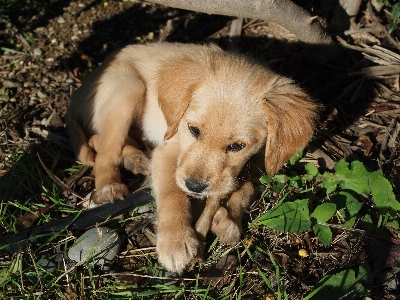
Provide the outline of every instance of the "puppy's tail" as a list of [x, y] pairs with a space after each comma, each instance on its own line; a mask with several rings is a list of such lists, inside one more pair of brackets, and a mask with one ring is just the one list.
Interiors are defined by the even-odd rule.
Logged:
[[68, 118], [67, 114], [67, 128], [71, 146], [76, 155], [77, 159], [85, 165], [94, 166], [95, 154], [91, 147], [89, 146], [88, 141], [86, 135], [78, 121], [74, 119]]

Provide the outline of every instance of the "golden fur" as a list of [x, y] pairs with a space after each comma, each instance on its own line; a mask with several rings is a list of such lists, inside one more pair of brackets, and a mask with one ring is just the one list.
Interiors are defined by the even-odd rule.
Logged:
[[[226, 53], [213, 44], [208, 46], [161, 43], [129, 46], [110, 56], [73, 95], [67, 115], [67, 124], [72, 146], [79, 160], [94, 167], [95, 181], [94, 202], [101, 203], [121, 199], [129, 192], [121, 181], [119, 167], [123, 165], [135, 173], [151, 174], [152, 185], [156, 196], [158, 224], [157, 239], [157, 252], [161, 263], [171, 271], [182, 272], [195, 258], [209, 228], [225, 243], [235, 244], [240, 238], [242, 214], [249, 205], [254, 192], [252, 185], [243, 171], [250, 158], [265, 147], [265, 169], [268, 174], [275, 174], [289, 158], [306, 145], [312, 135], [318, 105], [290, 79], [279, 75], [241, 56]], [[144, 139], [154, 145], [151, 163], [130, 134], [132, 125], [141, 129]], [[194, 228], [189, 196], [193, 198], [207, 198], [207, 206]]]

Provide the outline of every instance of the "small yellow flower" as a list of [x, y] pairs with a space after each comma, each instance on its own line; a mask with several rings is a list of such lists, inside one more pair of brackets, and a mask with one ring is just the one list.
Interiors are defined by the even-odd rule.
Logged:
[[104, 2], [103, 5], [104, 7], [108, 7], [109, 6], [109, 2]]
[[305, 249], [301, 249], [298, 251], [298, 255], [302, 258], [304, 258], [309, 256], [307, 250]]
[[266, 300], [275, 300], [275, 298], [273, 294], [268, 294], [265, 299]]

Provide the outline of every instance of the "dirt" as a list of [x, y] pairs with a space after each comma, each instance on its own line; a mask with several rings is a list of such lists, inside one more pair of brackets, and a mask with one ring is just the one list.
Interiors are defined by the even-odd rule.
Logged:
[[[70, 95], [81, 83], [86, 74], [95, 68], [114, 50], [129, 44], [152, 42], [160, 40], [197, 43], [211, 40], [226, 49], [229, 45], [230, 17], [208, 15], [158, 6], [144, 2], [80, 0], [33, 1], [29, 6], [22, 1], [6, 11], [9, 19], [0, 19], [0, 46], [18, 51], [6, 51], [1, 55], [0, 78], [3, 87], [0, 93], [0, 154], [2, 166], [0, 175], [10, 176], [16, 164], [15, 153], [34, 156], [38, 153], [45, 164], [70, 188], [84, 197], [93, 190], [93, 179], [88, 168], [75, 175], [63, 170], [76, 164], [68, 143], [64, 119]], [[400, 103], [399, 74], [365, 76], [361, 74], [351, 74], [373, 65], [356, 49], [342, 48], [342, 56], [329, 62], [314, 60], [312, 49], [303, 47], [294, 36], [275, 24], [267, 24], [261, 20], [246, 20], [238, 50], [256, 58], [276, 71], [294, 78], [326, 107], [320, 118], [318, 136], [310, 146], [307, 158], [323, 168], [330, 169], [331, 163], [342, 158], [361, 161], [371, 170], [381, 169], [394, 186], [397, 196], [400, 187], [398, 122]], [[310, 292], [313, 285], [329, 271], [369, 261], [378, 261], [376, 270], [386, 267], [399, 268], [400, 264], [395, 258], [399, 245], [382, 242], [378, 248], [381, 252], [387, 252], [388, 260], [376, 259], [376, 248], [370, 248], [371, 242], [357, 234], [338, 231], [335, 239], [329, 247], [322, 247], [310, 233], [278, 233], [268, 229], [262, 230], [253, 228], [248, 230], [246, 242], [253, 255], [254, 262], [244, 258], [247, 252], [241, 248], [240, 253], [234, 250], [222, 258], [210, 254], [210, 262], [201, 271], [201, 285], [210, 284], [216, 290], [227, 288], [237, 277], [237, 267], [240, 261], [249, 278], [242, 295], [250, 299], [265, 298], [254, 289], [257, 266], [273, 269], [271, 259], [256, 249], [254, 245], [270, 250], [279, 266], [286, 270], [284, 279], [287, 290], [292, 295], [304, 295]], [[143, 219], [126, 223], [124, 229], [128, 238], [124, 252], [129, 254], [131, 250], [149, 248], [140, 252], [152, 252], [153, 217], [147, 214]], [[386, 40], [384, 32], [371, 32], [351, 36], [340, 35], [348, 44], [360, 47], [377, 45], [397, 54], [398, 50]], [[132, 257], [121, 255], [115, 268], [120, 273], [133, 272], [147, 263], [147, 256]], [[334, 9], [327, 9], [318, 1], [308, 1], [304, 7], [319, 15], [334, 37], [338, 34], [329, 25]], [[396, 299], [399, 294], [380, 284], [369, 291], [371, 298]], [[357, 20], [362, 28], [374, 27], [374, 22], [362, 6]], [[147, 277], [120, 275], [119, 279], [132, 284], [142, 284]], [[138, 187], [143, 179], [123, 173], [132, 190]], [[253, 206], [249, 219], [262, 209], [263, 203], [259, 199]], [[388, 26], [388, 14], [383, 11], [377, 14], [381, 23]], [[312, 259], [298, 257], [300, 248], [314, 254]], [[38, 218], [28, 219], [25, 227], [35, 226]], [[75, 196], [63, 191], [69, 201], [80, 201]], [[22, 196], [29, 187], [25, 187], [15, 194]], [[172, 20], [172, 31], [167, 30], [168, 20]], [[193, 271], [186, 276], [193, 279], [197, 273]], [[46, 200], [42, 200], [46, 208], [52, 207]], [[400, 63], [394, 60], [385, 65]], [[277, 284], [271, 275], [272, 285]]]

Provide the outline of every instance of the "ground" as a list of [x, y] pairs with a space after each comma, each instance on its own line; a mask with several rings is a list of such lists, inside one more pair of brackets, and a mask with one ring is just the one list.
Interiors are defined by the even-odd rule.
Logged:
[[[160, 40], [198, 43], [210, 40], [225, 49], [233, 44], [228, 36], [232, 17], [215, 16], [168, 8], [144, 2], [84, 0], [21, 1], [0, 1], [4, 7], [0, 9], [1, 84], [0, 101], [0, 235], [8, 235], [77, 214], [82, 210], [80, 197], [87, 200], [93, 188], [92, 170], [77, 163], [68, 143], [64, 119], [71, 93], [80, 86], [84, 77], [101, 63], [109, 53], [128, 44], [152, 42]], [[353, 294], [347, 290], [347, 297], [363, 296], [372, 299], [399, 299], [399, 233], [395, 227], [367, 229], [363, 226], [348, 230], [342, 226], [332, 227], [333, 240], [325, 247], [311, 229], [305, 232], [280, 232], [264, 226], [245, 226], [245, 239], [233, 248], [217, 244], [211, 234], [208, 239], [205, 265], [196, 267], [179, 278], [168, 279], [156, 262], [154, 251], [154, 207], [150, 206], [111, 221], [107, 224], [124, 236], [122, 249], [111, 269], [104, 272], [84, 262], [74, 267], [68, 260], [65, 252], [81, 234], [81, 230], [62, 232], [50, 242], [31, 246], [12, 253], [0, 253], [0, 286], [4, 297], [22, 297], [80, 299], [144, 296], [158, 298], [182, 297], [272, 299], [287, 295], [289, 299], [299, 299], [309, 294], [323, 276], [353, 270], [359, 275], [367, 264], [373, 279], [362, 281], [366, 291]], [[363, 2], [350, 35], [332, 21], [337, 1], [328, 1], [331, 7], [322, 1], [295, 1], [318, 17], [341, 48], [341, 55], [328, 61], [317, 61], [312, 48], [300, 44], [294, 36], [275, 24], [245, 18], [240, 42], [235, 50], [253, 57], [278, 72], [293, 78], [324, 106], [318, 125], [318, 132], [298, 162], [285, 168], [281, 174], [302, 174], [306, 162], [318, 166], [321, 175], [324, 171], [332, 172], [332, 166], [342, 158], [349, 162], [361, 161], [370, 172], [381, 170], [399, 200], [399, 136], [400, 95], [399, 90], [400, 57], [396, 30], [390, 41], [378, 23], [385, 29], [392, 22], [389, 7], [371, 14]], [[270, 183], [258, 183], [260, 194], [247, 216], [244, 224], [249, 224], [282, 199], [283, 195], [295, 200], [302, 187], [277, 181]], [[141, 185], [144, 179], [124, 172], [124, 178], [132, 192]], [[38, 260], [56, 258], [58, 272], [46, 272]], [[314, 192], [307, 194], [315, 207], [319, 197], [318, 183], [312, 182], [309, 187]], [[375, 224], [384, 222], [376, 209], [363, 205]], [[367, 205], [372, 201], [367, 195], [359, 196]], [[362, 225], [363, 218], [356, 220]]]

